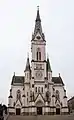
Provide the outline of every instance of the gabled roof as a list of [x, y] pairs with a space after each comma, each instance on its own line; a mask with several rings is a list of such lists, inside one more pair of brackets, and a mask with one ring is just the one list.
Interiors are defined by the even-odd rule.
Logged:
[[52, 77], [52, 82], [54, 82], [56, 84], [60, 84], [64, 85], [64, 84], [61, 77], [60, 76], [58, 77]]
[[42, 95], [43, 94], [39, 93], [38, 94], [34, 101], [36, 101], [39, 95], [40, 95], [44, 102], [45, 100]]
[[68, 102], [73, 100], [74, 102], [74, 96], [72, 97], [68, 100]]
[[16, 106], [18, 102], [21, 106], [22, 104], [22, 103], [20, 99], [17, 99], [15, 105]]
[[55, 103], [57, 105], [62, 106], [62, 102], [59, 101], [61, 100], [56, 100]]
[[11, 86], [12, 85], [16, 85], [14, 84], [19, 85], [17, 84], [23, 85], [24, 83], [24, 76], [15, 76], [15, 74], [12, 78]]

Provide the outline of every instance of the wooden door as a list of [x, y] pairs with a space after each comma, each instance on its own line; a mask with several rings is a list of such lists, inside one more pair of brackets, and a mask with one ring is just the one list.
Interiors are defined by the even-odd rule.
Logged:
[[20, 108], [16, 108], [16, 115], [20, 115]]

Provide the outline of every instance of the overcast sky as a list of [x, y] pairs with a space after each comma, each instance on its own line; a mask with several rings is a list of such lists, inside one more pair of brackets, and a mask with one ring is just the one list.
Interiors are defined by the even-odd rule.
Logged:
[[33, 32], [35, 23], [37, 8], [38, 4], [40, 7], [40, 14], [42, 22], [43, 32], [45, 33], [45, 37], [47, 42], [47, 46], [46, 52], [48, 52], [50, 60], [53, 73], [53, 76], [58, 76], [58, 73], [60, 73], [63, 80], [65, 84], [65, 88], [67, 89], [67, 93], [68, 97], [69, 98], [74, 95], [74, 0], [0, 0], [0, 102], [7, 104], [8, 97], [9, 93], [10, 86], [13, 74], [15, 73], [17, 75], [24, 75], [25, 63], [26, 63], [27, 53], [28, 53], [28, 51], [31, 58], [30, 48], [32, 32]]

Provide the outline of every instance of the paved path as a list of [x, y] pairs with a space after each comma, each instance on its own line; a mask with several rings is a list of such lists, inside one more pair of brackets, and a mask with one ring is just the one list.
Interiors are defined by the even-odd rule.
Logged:
[[9, 115], [8, 120], [74, 120], [74, 115], [62, 115], [56, 116], [58, 115], [50, 116], [46, 116], [48, 115], [44, 116], [10, 116]]

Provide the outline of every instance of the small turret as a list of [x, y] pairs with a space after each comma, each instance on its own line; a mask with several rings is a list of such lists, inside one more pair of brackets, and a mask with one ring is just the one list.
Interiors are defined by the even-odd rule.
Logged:
[[30, 71], [30, 64], [29, 59], [29, 55], [28, 55], [26, 64], [26, 68], [25, 68], [24, 72], [29, 71]]
[[29, 82], [31, 74], [30, 64], [29, 60], [29, 56], [28, 54], [26, 65], [26, 67], [24, 71], [25, 73], [25, 82]]
[[49, 82], [51, 82], [52, 76], [52, 72], [49, 60], [48, 56], [47, 59], [47, 63], [46, 67], [47, 71], [47, 77]]

